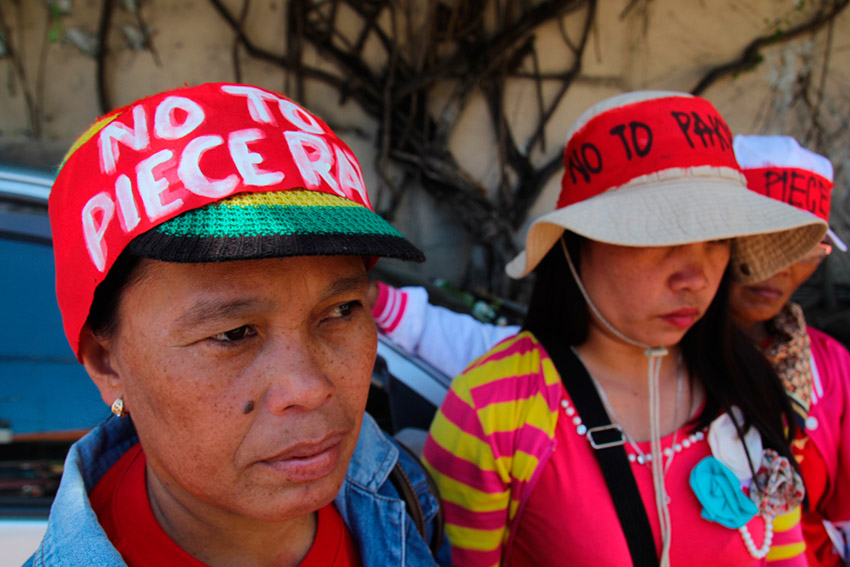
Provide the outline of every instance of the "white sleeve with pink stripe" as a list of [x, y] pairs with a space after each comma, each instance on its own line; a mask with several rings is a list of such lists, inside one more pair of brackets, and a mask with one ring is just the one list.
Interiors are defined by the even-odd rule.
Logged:
[[462, 314], [428, 303], [428, 292], [422, 287], [406, 287], [398, 289], [379, 282], [378, 299], [372, 311], [379, 330], [407, 351], [420, 357], [449, 376], [456, 376], [474, 359], [484, 353], [501, 340], [518, 332], [519, 328], [515, 326], [499, 326], [482, 323], [470, 315]]

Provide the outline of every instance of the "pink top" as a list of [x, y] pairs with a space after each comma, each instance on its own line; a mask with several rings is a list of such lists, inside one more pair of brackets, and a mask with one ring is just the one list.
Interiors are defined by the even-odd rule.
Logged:
[[850, 384], [850, 355], [838, 341], [815, 329], [808, 327], [813, 361], [813, 382], [812, 403], [806, 424], [805, 437], [795, 441], [793, 448], [803, 474], [810, 505], [802, 517], [803, 527], [810, 564], [825, 567], [842, 565], [842, 560], [836, 552], [822, 521], [843, 522], [850, 520], [850, 445], [847, 441], [850, 437]]
[[816, 508], [830, 521], [839, 522], [850, 520], [850, 440], [850, 383], [850, 354], [839, 342], [822, 332], [810, 327], [808, 329], [815, 366], [813, 390], [813, 401], [806, 424], [806, 433], [817, 448], [825, 464], [829, 482], [826, 491], [816, 504]]
[[[556, 430], [557, 448], [547, 464], [521, 516], [516, 538], [511, 549], [509, 565], [515, 567], [554, 565], [554, 558], [564, 558], [563, 565], [580, 565], [617, 566], [630, 564], [629, 551], [606, 485], [586, 438], [578, 434], [570, 417], [561, 413]], [[750, 556], [738, 531], [700, 518], [702, 507], [690, 487], [689, 476], [696, 463], [712, 454], [704, 435], [691, 435], [684, 428], [676, 434], [662, 438], [662, 450], [686, 440], [688, 445], [675, 454], [664, 479], [671, 502], [669, 507], [672, 520], [670, 562], [674, 566], [704, 567], [758, 565], [766, 563]], [[633, 462], [631, 466], [655, 537], [656, 548], [660, 554], [661, 540], [650, 465]], [[758, 515], [747, 524], [755, 545], [760, 547], [764, 536], [764, 521]], [[799, 550], [800, 531], [776, 532], [773, 547], [796, 543]], [[770, 565], [806, 565], [801, 555], [792, 560], [777, 562]], [[636, 444], [645, 455], [651, 453], [650, 442]], [[565, 517], [586, 519], [580, 522], [556, 521], [552, 518]], [[627, 446], [627, 453], [636, 454], [632, 446]]]
[[[630, 563], [622, 531], [597, 462], [585, 438], [577, 434], [574, 421], [562, 404], [572, 405], [551, 359], [531, 333], [523, 332], [498, 344], [456, 378], [432, 424], [422, 457], [440, 487], [445, 506], [447, 534], [452, 545], [454, 564], [464, 567], [484, 567], [518, 565], [622, 565]], [[701, 517], [701, 509], [691, 491], [688, 479], [693, 466], [710, 452], [705, 440], [688, 440], [689, 447], [678, 453], [666, 478], [671, 499], [673, 567], [698, 564], [723, 565], [806, 565], [798, 508], [775, 521], [773, 544], [765, 561], [751, 558], [737, 530], [710, 523]], [[636, 463], [632, 465], [660, 546], [649, 468]], [[761, 519], [752, 519], [749, 528], [756, 547], [761, 547], [764, 529]], [[677, 437], [684, 446], [686, 436], [681, 431]], [[664, 439], [665, 448], [673, 439]]]

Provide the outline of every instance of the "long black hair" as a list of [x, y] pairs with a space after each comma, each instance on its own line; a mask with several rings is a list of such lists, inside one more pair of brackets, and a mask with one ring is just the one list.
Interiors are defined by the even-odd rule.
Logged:
[[[795, 436], [795, 421], [791, 406], [781, 382], [770, 364], [733, 322], [728, 309], [729, 275], [727, 271], [712, 302], [704, 315], [685, 335], [680, 343], [683, 359], [691, 377], [702, 384], [706, 393], [705, 407], [690, 423], [694, 431], [705, 427], [724, 410], [731, 414], [731, 406], [738, 406], [744, 414], [744, 423], [739, 425], [739, 435], [753, 425], [760, 432], [764, 446], [774, 449], [797, 467], [790, 451], [790, 440]], [[559, 241], [555, 243], [533, 273], [536, 279], [523, 328], [537, 335], [558, 336], [564, 345], [579, 346], [587, 340], [590, 326], [590, 311], [569, 269]], [[573, 262], [580, 274], [580, 254], [583, 238], [566, 230], [564, 239]]]
[[143, 275], [145, 271], [141, 263], [142, 258], [134, 255], [125, 249], [116, 260], [103, 281], [97, 286], [86, 322], [86, 326], [91, 330], [95, 337], [106, 338], [113, 336], [118, 326], [118, 308], [121, 297], [125, 289], [137, 282]]

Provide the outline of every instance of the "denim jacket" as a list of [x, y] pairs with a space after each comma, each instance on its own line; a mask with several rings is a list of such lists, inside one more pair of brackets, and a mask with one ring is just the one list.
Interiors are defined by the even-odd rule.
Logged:
[[[417, 494], [427, 521], [429, 538], [438, 504], [428, 491], [426, 479], [420, 466], [388, 437], [367, 413], [343, 484], [334, 502], [358, 546], [364, 567], [416, 567], [437, 565], [427, 545], [422, 539], [387, 476], [399, 459]], [[38, 549], [25, 565], [39, 567], [114, 567], [125, 566], [123, 559], [108, 539], [91, 507], [88, 494], [102, 476], [138, 439], [131, 421], [112, 418], [92, 431], [72, 447], [66, 459], [63, 477], [51, 510], [46, 533]], [[449, 543], [444, 539], [437, 554], [437, 562], [449, 564]]]

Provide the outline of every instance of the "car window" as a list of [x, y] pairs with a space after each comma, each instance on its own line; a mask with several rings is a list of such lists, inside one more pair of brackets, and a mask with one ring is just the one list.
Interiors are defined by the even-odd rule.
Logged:
[[[0, 280], [0, 396], [0, 419], [7, 423], [15, 438], [43, 435], [51, 432], [89, 429], [104, 419], [108, 414], [98, 392], [82, 367], [76, 360], [64, 336], [55, 297], [52, 249], [48, 241], [34, 239], [7, 231], [0, 233], [0, 261], [4, 275]], [[32, 216], [32, 212], [21, 212], [19, 216]], [[46, 210], [41, 210], [41, 219], [46, 218]]]

